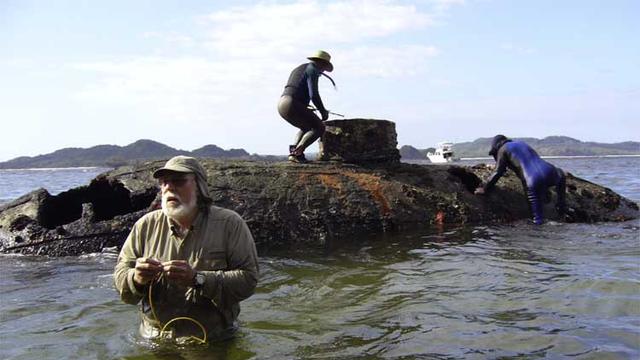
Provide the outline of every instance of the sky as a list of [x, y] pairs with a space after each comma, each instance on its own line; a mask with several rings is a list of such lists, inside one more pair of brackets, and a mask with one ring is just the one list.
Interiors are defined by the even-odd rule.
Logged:
[[0, 161], [49, 153], [65, 147], [89, 147], [105, 143], [124, 146], [140, 139], [151, 139], [182, 150], [192, 150], [212, 143], [225, 149], [242, 148], [253, 154], [286, 154], [297, 130], [280, 118], [275, 107], [291, 70], [320, 48], [331, 53], [337, 90], [322, 76], [319, 91], [327, 108], [348, 118], [386, 119], [395, 122], [399, 146], [430, 147], [441, 141], [464, 142], [501, 133], [511, 137], [569, 136], [585, 141], [611, 142], [640, 141], [640, 47], [637, 40], [640, 29], [640, 1], [538, 0], [310, 1], [221, 1], [169, 0], [51, 1], [0, 0], [0, 116], [3, 138], [0, 142]]

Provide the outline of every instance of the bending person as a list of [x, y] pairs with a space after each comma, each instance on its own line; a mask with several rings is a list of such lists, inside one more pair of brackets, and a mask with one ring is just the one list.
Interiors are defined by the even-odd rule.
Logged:
[[493, 156], [496, 161], [496, 168], [495, 172], [486, 183], [475, 190], [475, 194], [483, 195], [491, 190], [499, 179], [504, 175], [508, 168], [513, 170], [522, 182], [524, 190], [528, 200], [535, 224], [543, 224], [543, 206], [546, 192], [548, 187], [555, 186], [557, 195], [556, 207], [561, 216], [565, 211], [565, 175], [563, 171], [540, 158], [534, 149], [524, 142], [511, 140], [502, 135], [497, 135], [493, 138], [489, 155]]
[[[304, 153], [306, 148], [323, 135], [325, 128], [323, 121], [327, 120], [329, 114], [322, 101], [318, 89], [318, 80], [320, 75], [328, 76], [322, 73], [326, 71], [330, 72], [334, 69], [330, 61], [331, 57], [326, 51], [319, 51], [308, 58], [310, 62], [298, 66], [292, 71], [278, 104], [278, 111], [282, 118], [299, 129], [294, 140], [294, 144], [289, 146], [289, 161], [296, 162], [307, 162]], [[321, 119], [307, 106], [311, 100], [321, 115]]]

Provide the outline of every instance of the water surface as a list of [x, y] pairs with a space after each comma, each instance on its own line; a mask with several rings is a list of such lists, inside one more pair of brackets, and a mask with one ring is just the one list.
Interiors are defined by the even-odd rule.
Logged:
[[[136, 307], [122, 303], [111, 283], [115, 254], [106, 253], [80, 257], [58, 258], [5, 255], [0, 257], [0, 358], [7, 359], [260, 359], [275, 358], [298, 359], [316, 358], [327, 359], [380, 358], [403, 359], [569, 358], [590, 359], [640, 359], [640, 223], [636, 220], [622, 223], [574, 224], [548, 223], [539, 227], [522, 222], [501, 226], [478, 226], [437, 229], [428, 228], [410, 233], [380, 235], [376, 237], [340, 239], [326, 247], [293, 252], [285, 250], [260, 251], [261, 278], [255, 295], [242, 303], [241, 329], [235, 339], [206, 347], [162, 345], [142, 341], [137, 335], [138, 314]], [[608, 186], [634, 200], [640, 199], [640, 188], [637, 173], [640, 158], [630, 162], [607, 159], [600, 163], [562, 159], [560, 166], [580, 176]]]

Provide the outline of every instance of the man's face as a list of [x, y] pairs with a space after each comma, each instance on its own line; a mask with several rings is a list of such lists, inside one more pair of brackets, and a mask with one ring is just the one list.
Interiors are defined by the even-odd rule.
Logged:
[[197, 202], [197, 186], [194, 174], [189, 174], [174, 172], [170, 172], [158, 178], [162, 197], [162, 210], [169, 218], [180, 219], [190, 216], [196, 210]]

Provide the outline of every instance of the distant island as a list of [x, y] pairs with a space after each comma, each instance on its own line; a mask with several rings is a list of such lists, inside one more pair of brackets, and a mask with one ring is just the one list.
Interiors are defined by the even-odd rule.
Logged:
[[187, 155], [197, 157], [232, 159], [263, 160], [282, 160], [284, 156], [272, 156], [252, 155], [243, 149], [233, 149], [225, 150], [215, 145], [207, 145], [192, 151], [179, 150], [152, 140], [142, 139], [126, 146], [106, 145], [100, 145], [87, 148], [64, 148], [51, 153], [32, 157], [23, 156], [4, 162], [0, 162], [0, 169], [49, 168], [74, 167], [108, 167], [113, 168], [134, 163], [152, 160], [165, 159], [178, 155]]
[[[23, 156], [4, 162], [0, 162], [0, 169], [50, 168], [73, 167], [107, 167], [112, 168], [151, 160], [166, 159], [178, 155], [187, 155], [196, 157], [243, 160], [281, 161], [285, 159], [285, 155], [267, 155], [249, 154], [245, 149], [233, 149], [225, 150], [215, 145], [206, 145], [192, 151], [179, 150], [152, 140], [142, 139], [126, 146], [108, 145], [99, 145], [88, 148], [64, 148], [51, 153], [32, 157]], [[541, 139], [531, 138], [515, 138], [528, 142], [541, 156], [588, 156], [611, 155], [640, 155], [640, 142], [630, 141], [612, 144], [591, 142], [584, 142], [569, 137], [559, 136], [552, 136]], [[491, 138], [480, 138], [470, 142], [454, 143], [455, 156], [459, 158], [486, 157], [490, 146]], [[409, 145], [405, 145], [400, 148], [400, 153], [403, 160], [426, 159], [426, 153], [434, 148], [419, 149]]]
[[[570, 137], [562, 136], [550, 136], [542, 139], [532, 138], [514, 138], [514, 140], [521, 140], [526, 142], [530, 145], [542, 156], [592, 156], [615, 155], [640, 155], [640, 142], [631, 141], [616, 143], [610, 143], [584, 142]], [[479, 138], [471, 142], [455, 143], [453, 147], [456, 158], [465, 158], [488, 157], [488, 153], [492, 138]], [[400, 148], [400, 153], [403, 159], [425, 159], [427, 153], [435, 148], [419, 149], [409, 145], [405, 145]]]

